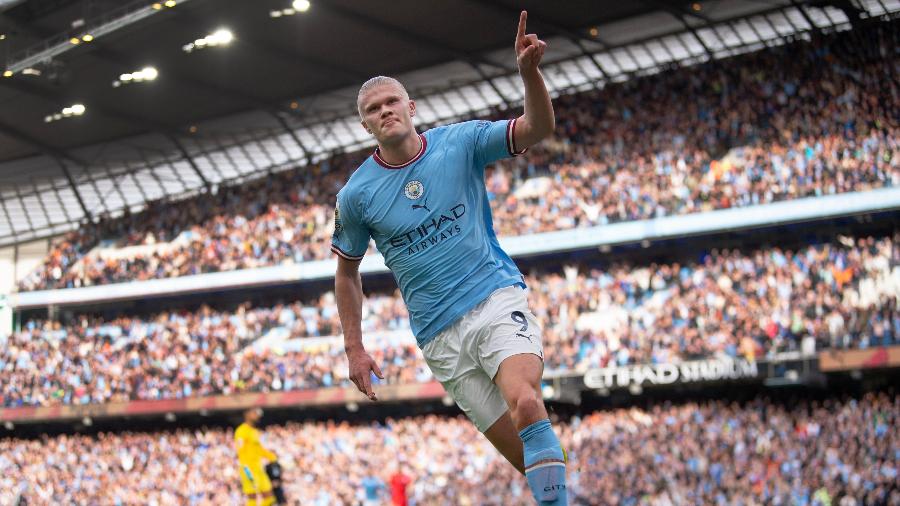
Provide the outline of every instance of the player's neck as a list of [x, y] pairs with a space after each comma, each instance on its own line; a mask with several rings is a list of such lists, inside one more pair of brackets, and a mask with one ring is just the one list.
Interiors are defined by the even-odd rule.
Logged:
[[386, 162], [393, 165], [398, 165], [406, 163], [415, 157], [422, 150], [422, 140], [417, 132], [413, 129], [410, 134], [405, 136], [399, 142], [383, 144], [379, 143], [379, 156]]

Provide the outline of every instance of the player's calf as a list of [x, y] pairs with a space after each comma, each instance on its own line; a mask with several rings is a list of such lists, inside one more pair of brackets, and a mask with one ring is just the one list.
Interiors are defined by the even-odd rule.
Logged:
[[524, 445], [524, 453], [525, 475], [533, 495], [540, 505], [567, 505], [565, 466], [566, 458], [558, 439], [551, 426], [548, 418], [535, 422], [522, 430], [519, 435]]

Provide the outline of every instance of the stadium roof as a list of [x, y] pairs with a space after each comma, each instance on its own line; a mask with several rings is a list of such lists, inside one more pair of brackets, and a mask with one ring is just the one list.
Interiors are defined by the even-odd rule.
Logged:
[[[358, 85], [371, 75], [386, 74], [401, 77], [418, 103], [421, 122], [432, 124], [522, 102], [511, 45], [520, 8], [529, 10], [528, 28], [550, 42], [544, 68], [552, 93], [591, 88], [671, 65], [702, 61], [778, 44], [816, 29], [844, 29], [857, 19], [900, 11], [899, 0], [871, 0], [824, 2], [721, 0], [691, 2], [664, 0], [617, 1], [571, 0], [563, 4], [533, 0], [380, 1], [312, 0], [308, 12], [295, 12], [291, 0], [184, 0], [127, 2], [88, 0], [0, 0], [0, 53], [11, 76], [0, 79], [0, 245], [54, 235], [101, 215], [139, 209], [149, 200], [187, 194], [227, 182], [322, 159], [332, 153], [357, 148], [371, 142], [356, 123], [354, 102]], [[219, 38], [206, 38], [223, 27], [235, 37], [227, 47], [212, 47]], [[141, 82], [134, 74], [151, 65], [159, 77]]]

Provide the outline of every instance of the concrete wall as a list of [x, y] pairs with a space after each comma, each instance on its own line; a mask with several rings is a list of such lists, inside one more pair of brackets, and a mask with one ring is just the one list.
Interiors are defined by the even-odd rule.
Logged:
[[6, 296], [11, 293], [17, 282], [23, 278], [40, 264], [48, 252], [50, 241], [44, 239], [11, 246], [0, 248], [0, 342], [4, 341], [6, 336], [11, 333], [13, 324], [12, 311], [7, 304]]

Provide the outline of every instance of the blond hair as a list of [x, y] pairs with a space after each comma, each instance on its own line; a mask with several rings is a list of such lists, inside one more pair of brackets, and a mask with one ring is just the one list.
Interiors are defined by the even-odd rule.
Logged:
[[363, 84], [359, 90], [357, 98], [357, 107], [361, 118], [365, 117], [362, 110], [362, 100], [364, 95], [374, 88], [385, 85], [389, 85], [397, 87], [401, 91], [404, 98], [408, 100], [409, 98], [408, 92], [400, 81], [392, 77], [384, 76], [376, 76], [369, 79]]

